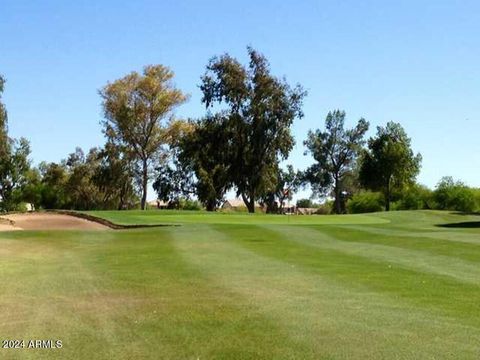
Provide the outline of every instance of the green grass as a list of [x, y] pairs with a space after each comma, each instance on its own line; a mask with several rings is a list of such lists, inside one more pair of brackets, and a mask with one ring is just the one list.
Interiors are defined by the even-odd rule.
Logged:
[[437, 225], [478, 222], [480, 217], [428, 211], [352, 216], [280, 216], [151, 211], [145, 213], [133, 212], [96, 212], [92, 214], [125, 224], [175, 223], [183, 226], [100, 232], [53, 231], [0, 233], [0, 336], [12, 339], [62, 339], [64, 347], [58, 350], [0, 350], [0, 359], [357, 359], [478, 359], [480, 355], [480, 227], [446, 228]]
[[126, 225], [139, 224], [143, 225], [162, 224], [238, 224], [261, 225], [261, 224], [294, 225], [347, 224], [376, 224], [389, 222], [389, 220], [378, 216], [364, 215], [322, 216], [303, 216], [281, 215], [266, 215], [262, 213], [251, 214], [242, 212], [236, 213], [214, 213], [203, 211], [183, 211], [161, 210], [150, 210], [146, 211], [136, 210], [122, 212], [116, 211], [87, 211], [85, 213], [103, 218], [118, 224]]

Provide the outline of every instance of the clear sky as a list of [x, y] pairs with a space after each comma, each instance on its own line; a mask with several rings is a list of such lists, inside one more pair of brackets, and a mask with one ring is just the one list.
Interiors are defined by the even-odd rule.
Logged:
[[433, 187], [442, 176], [451, 175], [473, 186], [480, 186], [479, 132], [480, 128], [480, 2], [467, 0], [365, 1], [292, 1], [288, 0], [250, 1], [148, 1], [48, 1], [0, 0], [0, 71], [7, 79], [4, 100], [8, 109], [11, 135], [26, 137], [31, 141], [34, 161], [58, 161], [79, 146], [85, 149], [104, 143], [99, 122], [102, 116], [98, 91], [103, 85], [147, 64], [165, 64], [176, 72], [176, 85], [191, 96], [190, 102], [177, 110], [178, 117], [196, 117], [204, 114], [198, 86], [208, 58], [226, 52], [246, 62], [246, 46], [251, 45], [266, 55], [276, 76], [285, 76], [289, 82], [302, 84], [309, 92], [304, 107], [305, 117], [295, 123], [293, 129], [297, 142], [288, 162], [303, 170], [312, 160], [303, 155], [303, 142], [309, 129], [322, 127], [328, 110], [339, 108], [346, 111], [349, 127], [363, 116], [375, 127], [391, 120], [401, 123], [412, 138], [414, 149], [423, 155], [423, 166], [419, 181]]

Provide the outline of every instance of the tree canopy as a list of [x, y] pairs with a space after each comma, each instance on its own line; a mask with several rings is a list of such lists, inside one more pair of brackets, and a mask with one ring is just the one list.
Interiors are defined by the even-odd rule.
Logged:
[[411, 140], [401, 125], [394, 122], [390, 122], [384, 127], [377, 127], [377, 132], [376, 136], [369, 139], [368, 144], [368, 149], [363, 151], [360, 172], [360, 181], [364, 187], [374, 190], [378, 190], [382, 192], [385, 198], [385, 206], [386, 212], [390, 210], [391, 199], [393, 190], [401, 191], [406, 185], [414, 183], [417, 176], [420, 170], [422, 158], [420, 154], [415, 155], [411, 147]]
[[192, 131], [185, 136], [179, 145], [180, 149], [179, 158], [180, 162], [194, 173], [196, 179], [195, 188], [195, 192], [200, 201], [202, 202], [208, 211], [213, 211], [223, 202], [225, 193], [231, 188], [232, 184], [231, 167], [231, 147], [230, 143], [231, 135], [228, 122], [222, 113], [213, 115], [209, 115], [196, 121], [192, 122]]
[[202, 101], [208, 110], [213, 110], [216, 106], [222, 109], [222, 113], [229, 136], [229, 173], [238, 195], [242, 197], [249, 211], [255, 212], [255, 201], [261, 199], [267, 192], [275, 189], [277, 180], [276, 172], [278, 171], [280, 161], [287, 158], [294, 145], [294, 140], [290, 129], [294, 120], [303, 116], [301, 107], [306, 92], [298, 85], [292, 88], [285, 80], [274, 77], [270, 72], [269, 63], [263, 55], [249, 47], [248, 52], [250, 61], [248, 66], [244, 66], [228, 54], [212, 58], [208, 65], [200, 86], [203, 93]]
[[1, 96], [4, 90], [5, 79], [0, 75], [0, 210], [7, 211], [15, 210], [18, 203], [22, 201], [23, 195], [21, 189], [27, 184], [27, 174], [30, 169], [30, 163], [29, 159], [30, 151], [30, 147], [29, 143], [25, 138], [13, 139], [8, 136], [7, 112], [2, 100]]
[[161, 65], [145, 66], [142, 74], [133, 72], [120, 79], [106, 85], [100, 92], [103, 99], [103, 104], [105, 119], [103, 123], [105, 136], [123, 147], [124, 151], [129, 151], [137, 162], [137, 176], [142, 189], [141, 208], [145, 209], [152, 160], [158, 155], [161, 150], [165, 150], [167, 129], [168, 122], [173, 119], [172, 111], [187, 100], [187, 96], [177, 89], [172, 82], [174, 74], [169, 68]]
[[7, 113], [6, 108], [2, 101], [2, 96], [4, 89], [5, 80], [0, 74], [0, 159], [6, 157], [8, 142], [9, 142], [8, 138], [7, 117]]
[[306, 153], [310, 153], [316, 162], [305, 171], [305, 178], [311, 185], [314, 192], [322, 194], [328, 194], [333, 188], [333, 194], [335, 199], [334, 210], [337, 214], [346, 212], [345, 204], [346, 196], [345, 192], [347, 187], [347, 176], [353, 172], [357, 158], [365, 142], [364, 137], [369, 128], [369, 124], [364, 118], [360, 119], [355, 127], [351, 129], [345, 129], [345, 111], [336, 110], [328, 113], [325, 122], [325, 131], [318, 129], [314, 131], [309, 131], [307, 139], [304, 143], [307, 149]]

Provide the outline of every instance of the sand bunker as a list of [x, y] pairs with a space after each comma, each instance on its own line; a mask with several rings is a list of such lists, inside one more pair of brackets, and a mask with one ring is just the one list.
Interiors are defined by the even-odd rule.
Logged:
[[98, 223], [73, 216], [53, 213], [28, 213], [26, 214], [19, 214], [1, 215], [0, 224], [0, 231], [25, 230], [106, 230], [108, 227]]

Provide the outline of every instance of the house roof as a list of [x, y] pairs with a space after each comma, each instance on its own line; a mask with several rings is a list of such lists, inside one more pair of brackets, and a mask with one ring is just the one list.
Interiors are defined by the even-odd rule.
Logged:
[[[244, 207], [246, 206], [243, 200], [239, 198], [234, 198], [236, 199], [228, 199], [223, 203], [222, 207], [228, 204], [229, 206], [234, 207]], [[258, 202], [254, 202], [256, 207], [260, 207], [260, 205]]]
[[153, 207], [162, 206], [167, 206], [168, 204], [169, 203], [159, 200], [151, 200], [153, 201], [149, 201], [146, 203], [150, 206], [155, 206]]

